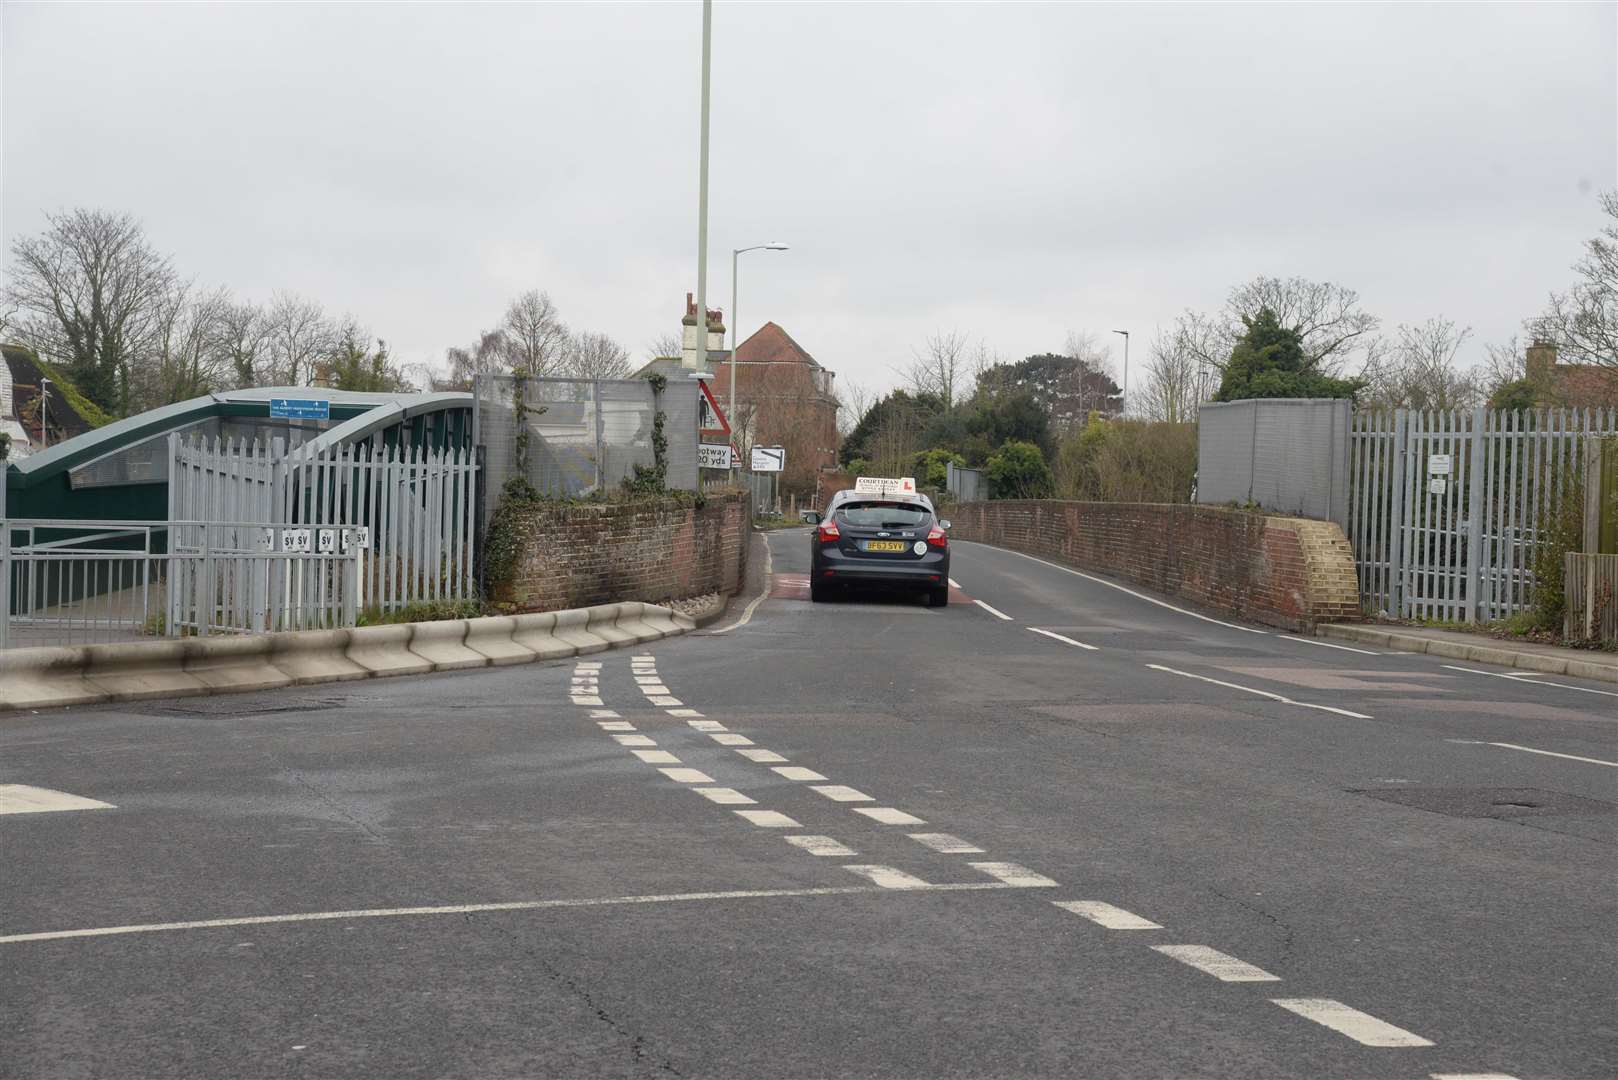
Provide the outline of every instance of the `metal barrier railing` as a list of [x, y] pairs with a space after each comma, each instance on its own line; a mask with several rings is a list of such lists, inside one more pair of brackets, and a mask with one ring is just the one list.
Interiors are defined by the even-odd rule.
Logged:
[[147, 522], [12, 519], [0, 523], [0, 648], [39, 644], [80, 644], [127, 639], [162, 630], [152, 616], [161, 611], [168, 566], [157, 539], [167, 526]]

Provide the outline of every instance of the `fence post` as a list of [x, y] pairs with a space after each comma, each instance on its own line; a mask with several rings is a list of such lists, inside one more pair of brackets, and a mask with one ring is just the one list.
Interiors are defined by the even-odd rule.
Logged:
[[473, 556], [474, 574], [479, 598], [486, 598], [488, 594], [484, 553], [485, 539], [486, 461], [486, 446], [478, 445], [474, 448], [473, 519]]
[[5, 492], [4, 464], [0, 461], [0, 649], [8, 648], [8, 634], [11, 604], [10, 589], [12, 570], [9, 535], [10, 529], [9, 521], [6, 515], [4, 502]]
[[1395, 410], [1390, 467], [1393, 485], [1393, 493], [1390, 521], [1392, 527], [1389, 547], [1390, 569], [1389, 614], [1395, 617], [1403, 617], [1404, 593], [1404, 554], [1406, 527], [1405, 503], [1408, 409]]
[[1473, 408], [1469, 440], [1468, 487], [1466, 520], [1467, 524], [1467, 562], [1464, 582], [1465, 594], [1464, 618], [1467, 623], [1478, 622], [1478, 599], [1483, 580], [1483, 530], [1486, 439], [1484, 434], [1486, 410], [1484, 406], [1477, 406]]

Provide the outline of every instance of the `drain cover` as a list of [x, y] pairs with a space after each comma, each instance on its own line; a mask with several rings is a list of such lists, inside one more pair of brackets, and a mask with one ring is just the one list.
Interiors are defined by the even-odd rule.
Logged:
[[1561, 815], [1606, 815], [1618, 812], [1618, 804], [1543, 789], [1527, 788], [1420, 788], [1400, 787], [1384, 789], [1350, 789], [1353, 793], [1430, 812], [1456, 817], [1509, 819]]

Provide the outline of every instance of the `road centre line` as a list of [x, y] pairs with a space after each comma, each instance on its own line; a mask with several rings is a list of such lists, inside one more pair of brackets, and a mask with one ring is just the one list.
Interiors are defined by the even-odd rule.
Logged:
[[753, 741], [748, 737], [733, 733], [725, 732], [708, 732], [709, 737], [720, 745], [736, 747], [753, 745]]
[[648, 698], [649, 703], [655, 706], [661, 707], [674, 706], [679, 706], [684, 703], [677, 698], [670, 696], [653, 696]]
[[1539, 678], [1531, 678], [1518, 675], [1447, 665], [1441, 665], [1445, 669], [1500, 678], [1535, 685], [1566, 689], [1605, 696], [1618, 697], [1618, 692], [1606, 691], [1597, 689], [1544, 681]]
[[1058, 882], [1034, 872], [1018, 864], [1005, 862], [970, 862], [968, 865], [1007, 884], [1022, 887], [1058, 887]]
[[973, 603], [982, 608], [994, 616], [1005, 621], [1014, 621], [1011, 616], [1007, 615], [979, 599], [974, 599]]
[[874, 798], [847, 785], [812, 785], [810, 789], [827, 798], [837, 802], [875, 802]]
[[691, 768], [671, 767], [665, 767], [658, 770], [670, 779], [679, 783], [702, 783], [711, 784], [716, 782], [711, 777], [699, 770]]
[[794, 781], [825, 781], [827, 777], [811, 769], [795, 766], [775, 766], [770, 770], [786, 779]]
[[697, 731], [706, 733], [726, 730], [725, 725], [717, 721], [704, 719], [688, 721], [688, 726]]
[[697, 793], [714, 802], [723, 805], [753, 804], [757, 801], [732, 788], [724, 787], [712, 787], [710, 788], [693, 788]]
[[1026, 627], [1030, 631], [1088, 651], [1099, 651], [1098, 647], [1078, 641], [1054, 632], [1034, 627]]
[[1152, 930], [1163, 929], [1161, 925], [1110, 904], [1098, 901], [1053, 901], [1054, 905], [1092, 921], [1108, 929], [1125, 930]]
[[831, 837], [819, 835], [806, 835], [800, 834], [783, 837], [787, 842], [816, 856], [836, 856], [840, 857], [855, 856], [857, 852]]
[[1618, 762], [1609, 761], [1533, 748], [1510, 743], [1460, 739], [1445, 739], [1446, 742], [1465, 745], [1483, 745], [1509, 749], [1534, 754], [1571, 760], [1610, 767], [1618, 768]]
[[673, 693], [668, 687], [659, 681], [651, 684], [640, 685], [638, 688], [648, 697], [657, 696], [665, 696]]
[[786, 763], [789, 759], [773, 751], [756, 747], [738, 747], [736, 752], [747, 759], [757, 763]]
[[[789, 889], [737, 890], [592, 898], [539, 900], [415, 907], [346, 910], [126, 925], [0, 935], [0, 945], [30, 942], [259, 925], [287, 924], [377, 918], [445, 915], [686, 902], [879, 894], [891, 891], [878, 885]], [[925, 884], [924, 892], [969, 892], [1002, 890], [1015, 888], [1000, 882], [975, 882], [951, 884]]]
[[1487, 1073], [1429, 1073], [1430, 1080], [1519, 1080], [1514, 1075], [1495, 1072]]
[[952, 578], [947, 578], [949, 586], [957, 589], [962, 588], [956, 580]]
[[844, 865], [843, 869], [867, 878], [877, 885], [889, 889], [907, 889], [926, 888], [928, 883], [914, 876], [894, 868], [880, 865]]
[[1101, 578], [1007, 548], [1002, 548], [985, 544], [984, 546], [1018, 556], [1113, 589], [1160, 607], [1207, 622], [1235, 630], [1262, 635], [1267, 635], [1271, 632], [1226, 622], [1192, 611], [1184, 609]]
[[644, 763], [661, 765], [666, 764], [678, 765], [683, 762], [672, 753], [662, 750], [648, 750], [638, 749], [631, 752]]
[[1364, 1045], [1378, 1047], [1420, 1047], [1433, 1046], [1433, 1042], [1390, 1024], [1331, 999], [1301, 998], [1297, 999], [1271, 999], [1274, 1004], [1338, 1032]]
[[882, 824], [905, 825], [920, 825], [927, 824], [924, 820], [895, 808], [887, 807], [851, 807], [855, 812], [872, 819]]
[[739, 810], [734, 812], [756, 826], [771, 828], [801, 828], [802, 824], [785, 814], [771, 810]]
[[0, 815], [40, 813], [116, 808], [113, 804], [56, 790], [20, 784], [0, 784]]
[[1281, 640], [1290, 641], [1367, 655], [1379, 656], [1384, 654], [1375, 651], [1323, 641], [1298, 635], [1281, 634], [1276, 636]]
[[592, 718], [617, 718], [621, 715], [614, 710], [602, 708], [600, 709], [592, 709], [589, 715]]
[[643, 734], [615, 734], [611, 736], [619, 745], [649, 747], [657, 745], [655, 740]]
[[670, 708], [665, 710], [669, 716], [678, 718], [699, 717], [705, 715], [697, 710], [690, 708]]
[[1287, 704], [1324, 711], [1353, 718], [1367, 720], [1374, 719], [1367, 715], [1344, 709], [1323, 705], [1298, 701], [1286, 697], [1282, 695], [1187, 672], [1156, 664], [1145, 664], [1147, 668], [1161, 671], [1261, 696]]
[[983, 853], [984, 849], [950, 834], [938, 833], [909, 833], [909, 838], [939, 853], [952, 854], [960, 853], [969, 854]]
[[584, 695], [570, 695], [573, 704], [580, 706], [601, 706], [603, 702], [602, 698], [598, 696]]
[[635, 726], [630, 722], [619, 720], [596, 721], [601, 730], [611, 732], [631, 732], [636, 730]]
[[1152, 949], [1225, 982], [1256, 982], [1281, 981], [1279, 977], [1229, 955], [1202, 945], [1154, 945]]

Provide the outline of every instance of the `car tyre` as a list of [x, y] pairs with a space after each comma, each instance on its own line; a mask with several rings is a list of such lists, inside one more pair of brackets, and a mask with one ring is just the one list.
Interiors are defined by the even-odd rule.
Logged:
[[810, 598], [812, 603], [821, 603], [826, 602], [829, 598], [829, 594], [827, 588], [815, 582], [811, 582], [810, 587]]
[[948, 587], [938, 587], [930, 590], [928, 594], [928, 606], [932, 608], [946, 607], [949, 599], [949, 592]]

